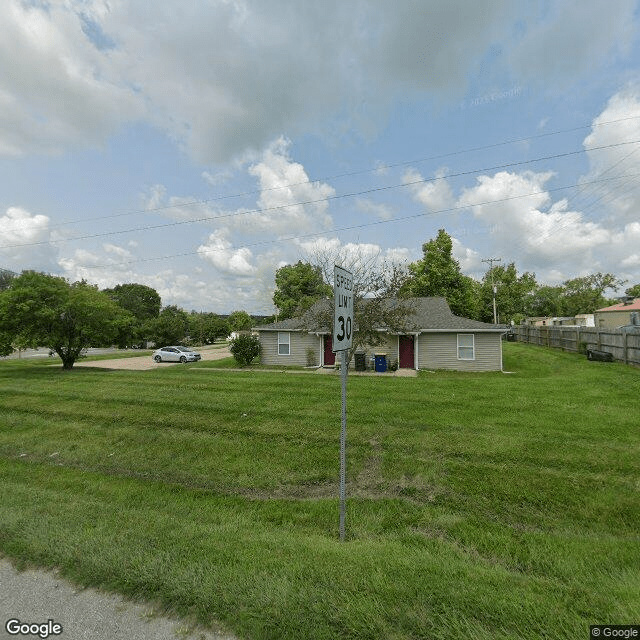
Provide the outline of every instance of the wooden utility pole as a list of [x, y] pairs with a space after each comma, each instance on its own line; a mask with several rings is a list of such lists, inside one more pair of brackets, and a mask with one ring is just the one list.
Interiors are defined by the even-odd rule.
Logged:
[[490, 267], [491, 281], [493, 296], [493, 310], [494, 324], [497, 324], [496, 295], [496, 286], [494, 285], [493, 272], [493, 262], [500, 262], [502, 258], [488, 258], [481, 261], [485, 263], [489, 263]]

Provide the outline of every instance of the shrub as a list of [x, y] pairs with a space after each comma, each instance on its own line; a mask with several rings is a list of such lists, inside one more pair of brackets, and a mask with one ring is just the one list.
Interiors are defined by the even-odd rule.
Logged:
[[315, 351], [311, 348], [307, 348], [306, 351], [306, 366], [309, 367], [313, 367], [317, 365], [317, 360]]
[[230, 341], [230, 350], [235, 359], [241, 367], [244, 367], [250, 365], [254, 359], [260, 355], [261, 351], [261, 345], [258, 337], [250, 334], [242, 334]]

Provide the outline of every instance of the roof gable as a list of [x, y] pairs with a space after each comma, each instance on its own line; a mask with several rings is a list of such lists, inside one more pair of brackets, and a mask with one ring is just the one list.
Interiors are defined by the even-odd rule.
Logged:
[[[502, 325], [491, 324], [456, 316], [451, 311], [444, 297], [418, 297], [405, 300], [414, 308], [414, 313], [408, 317], [408, 324], [414, 332], [419, 333], [427, 331], [478, 331], [501, 332], [505, 331], [506, 327]], [[270, 324], [256, 327], [257, 331], [301, 331], [305, 327], [313, 326], [313, 323], [308, 321], [304, 322], [301, 318], [293, 318]], [[309, 318], [313, 318], [321, 309], [326, 313], [327, 307], [333, 303], [326, 299], [318, 302], [307, 312]], [[320, 333], [331, 333], [331, 327], [316, 326], [311, 330]], [[393, 305], [398, 304], [398, 299], [389, 299], [388, 304]], [[379, 328], [384, 331], [384, 327]]]
[[622, 302], [611, 306], [596, 310], [595, 314], [596, 313], [604, 312], [627, 311], [640, 311], [640, 298], [636, 298], [633, 302], [626, 304]]

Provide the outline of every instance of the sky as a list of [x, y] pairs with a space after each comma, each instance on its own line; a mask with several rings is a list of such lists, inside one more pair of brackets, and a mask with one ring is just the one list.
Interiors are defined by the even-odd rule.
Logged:
[[598, 272], [611, 272], [631, 286], [640, 282], [640, 8], [635, 0], [524, 0], [321, 0], [189, 0], [1, 0], [0, 5], [0, 268], [18, 272], [34, 269], [106, 287], [134, 281], [157, 289], [164, 305], [224, 314], [236, 310], [271, 315], [275, 270], [320, 253], [340, 252], [407, 263], [422, 258], [422, 246], [444, 228], [454, 240], [454, 254], [464, 273], [481, 280], [493, 258], [535, 274], [539, 284], [553, 284]]

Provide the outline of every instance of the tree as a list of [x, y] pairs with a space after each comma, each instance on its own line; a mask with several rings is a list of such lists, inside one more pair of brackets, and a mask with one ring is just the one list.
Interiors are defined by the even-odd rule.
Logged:
[[261, 344], [257, 336], [250, 334], [241, 334], [232, 340], [230, 344], [230, 351], [238, 363], [241, 367], [248, 366], [252, 363], [252, 361], [260, 355], [261, 351]]
[[17, 274], [7, 270], [0, 269], [0, 292], [9, 288], [13, 280]]
[[598, 309], [618, 301], [605, 298], [603, 294], [605, 290], [610, 289], [616, 291], [625, 283], [610, 273], [605, 274], [598, 272], [598, 273], [565, 281], [563, 285], [564, 314], [568, 316], [574, 316], [578, 314], [592, 313]]
[[530, 296], [527, 305], [527, 315], [539, 317], [556, 317], [565, 315], [565, 311], [564, 288], [560, 285], [554, 286], [545, 285], [537, 288]]
[[[319, 267], [325, 282], [333, 282], [334, 272], [334, 265], [339, 265], [353, 274], [353, 294], [354, 328], [352, 340], [352, 346], [347, 355], [348, 363], [356, 351], [383, 344], [386, 339], [380, 328], [397, 333], [409, 332], [413, 327], [411, 320], [414, 312], [411, 300], [401, 293], [407, 277], [406, 268], [401, 264], [385, 259], [379, 251], [367, 252], [364, 248], [356, 251], [344, 248], [335, 250], [318, 246], [310, 254], [309, 261], [315, 267]], [[324, 303], [318, 303], [300, 317], [304, 329], [315, 330], [333, 326], [333, 288], [330, 288], [330, 298]]]
[[518, 276], [514, 262], [506, 266], [497, 265], [486, 272], [480, 290], [480, 314], [479, 319], [486, 322], [493, 322], [493, 286], [496, 286], [496, 305], [499, 323], [507, 323], [514, 321], [517, 325], [528, 313], [531, 297], [537, 289], [535, 275], [528, 272]]
[[252, 325], [252, 320], [249, 314], [245, 311], [233, 311], [229, 316], [227, 321], [230, 329], [234, 332], [245, 331], [250, 330]]
[[452, 255], [453, 241], [444, 229], [440, 229], [436, 238], [422, 245], [423, 255], [422, 259], [409, 265], [409, 278], [402, 292], [412, 296], [440, 296], [445, 298], [452, 312], [456, 315], [474, 319], [478, 317], [479, 285], [476, 281], [462, 273], [458, 262]]
[[629, 296], [633, 296], [635, 298], [640, 298], [640, 284], [637, 284], [631, 287], [630, 287], [625, 290], [625, 294]]
[[119, 284], [110, 289], [105, 289], [104, 292], [124, 309], [128, 311], [141, 323], [159, 316], [161, 305], [161, 299], [156, 290], [146, 285], [134, 283], [128, 283], [124, 284]]
[[282, 320], [294, 317], [310, 308], [316, 301], [332, 294], [332, 288], [324, 281], [321, 267], [312, 265], [307, 262], [298, 261], [295, 265], [285, 265], [276, 271], [275, 279], [276, 289], [273, 296], [273, 303], [279, 310], [278, 319]]
[[204, 313], [192, 312], [189, 315], [189, 333], [192, 341], [196, 341], [202, 344], [209, 344], [213, 343], [218, 339], [225, 338], [229, 335], [230, 331], [228, 323], [214, 313]]
[[188, 315], [184, 310], [174, 305], [163, 308], [158, 317], [147, 321], [144, 326], [145, 335], [158, 346], [178, 344], [184, 341], [187, 335], [189, 327]]
[[13, 280], [10, 288], [0, 294], [0, 331], [20, 345], [32, 345], [45, 346], [59, 355], [62, 360], [64, 369], [71, 369], [84, 350], [94, 344], [101, 344], [113, 340], [124, 328], [133, 322], [132, 316], [95, 287], [83, 281], [71, 284], [63, 278], [32, 271], [26, 271]]

